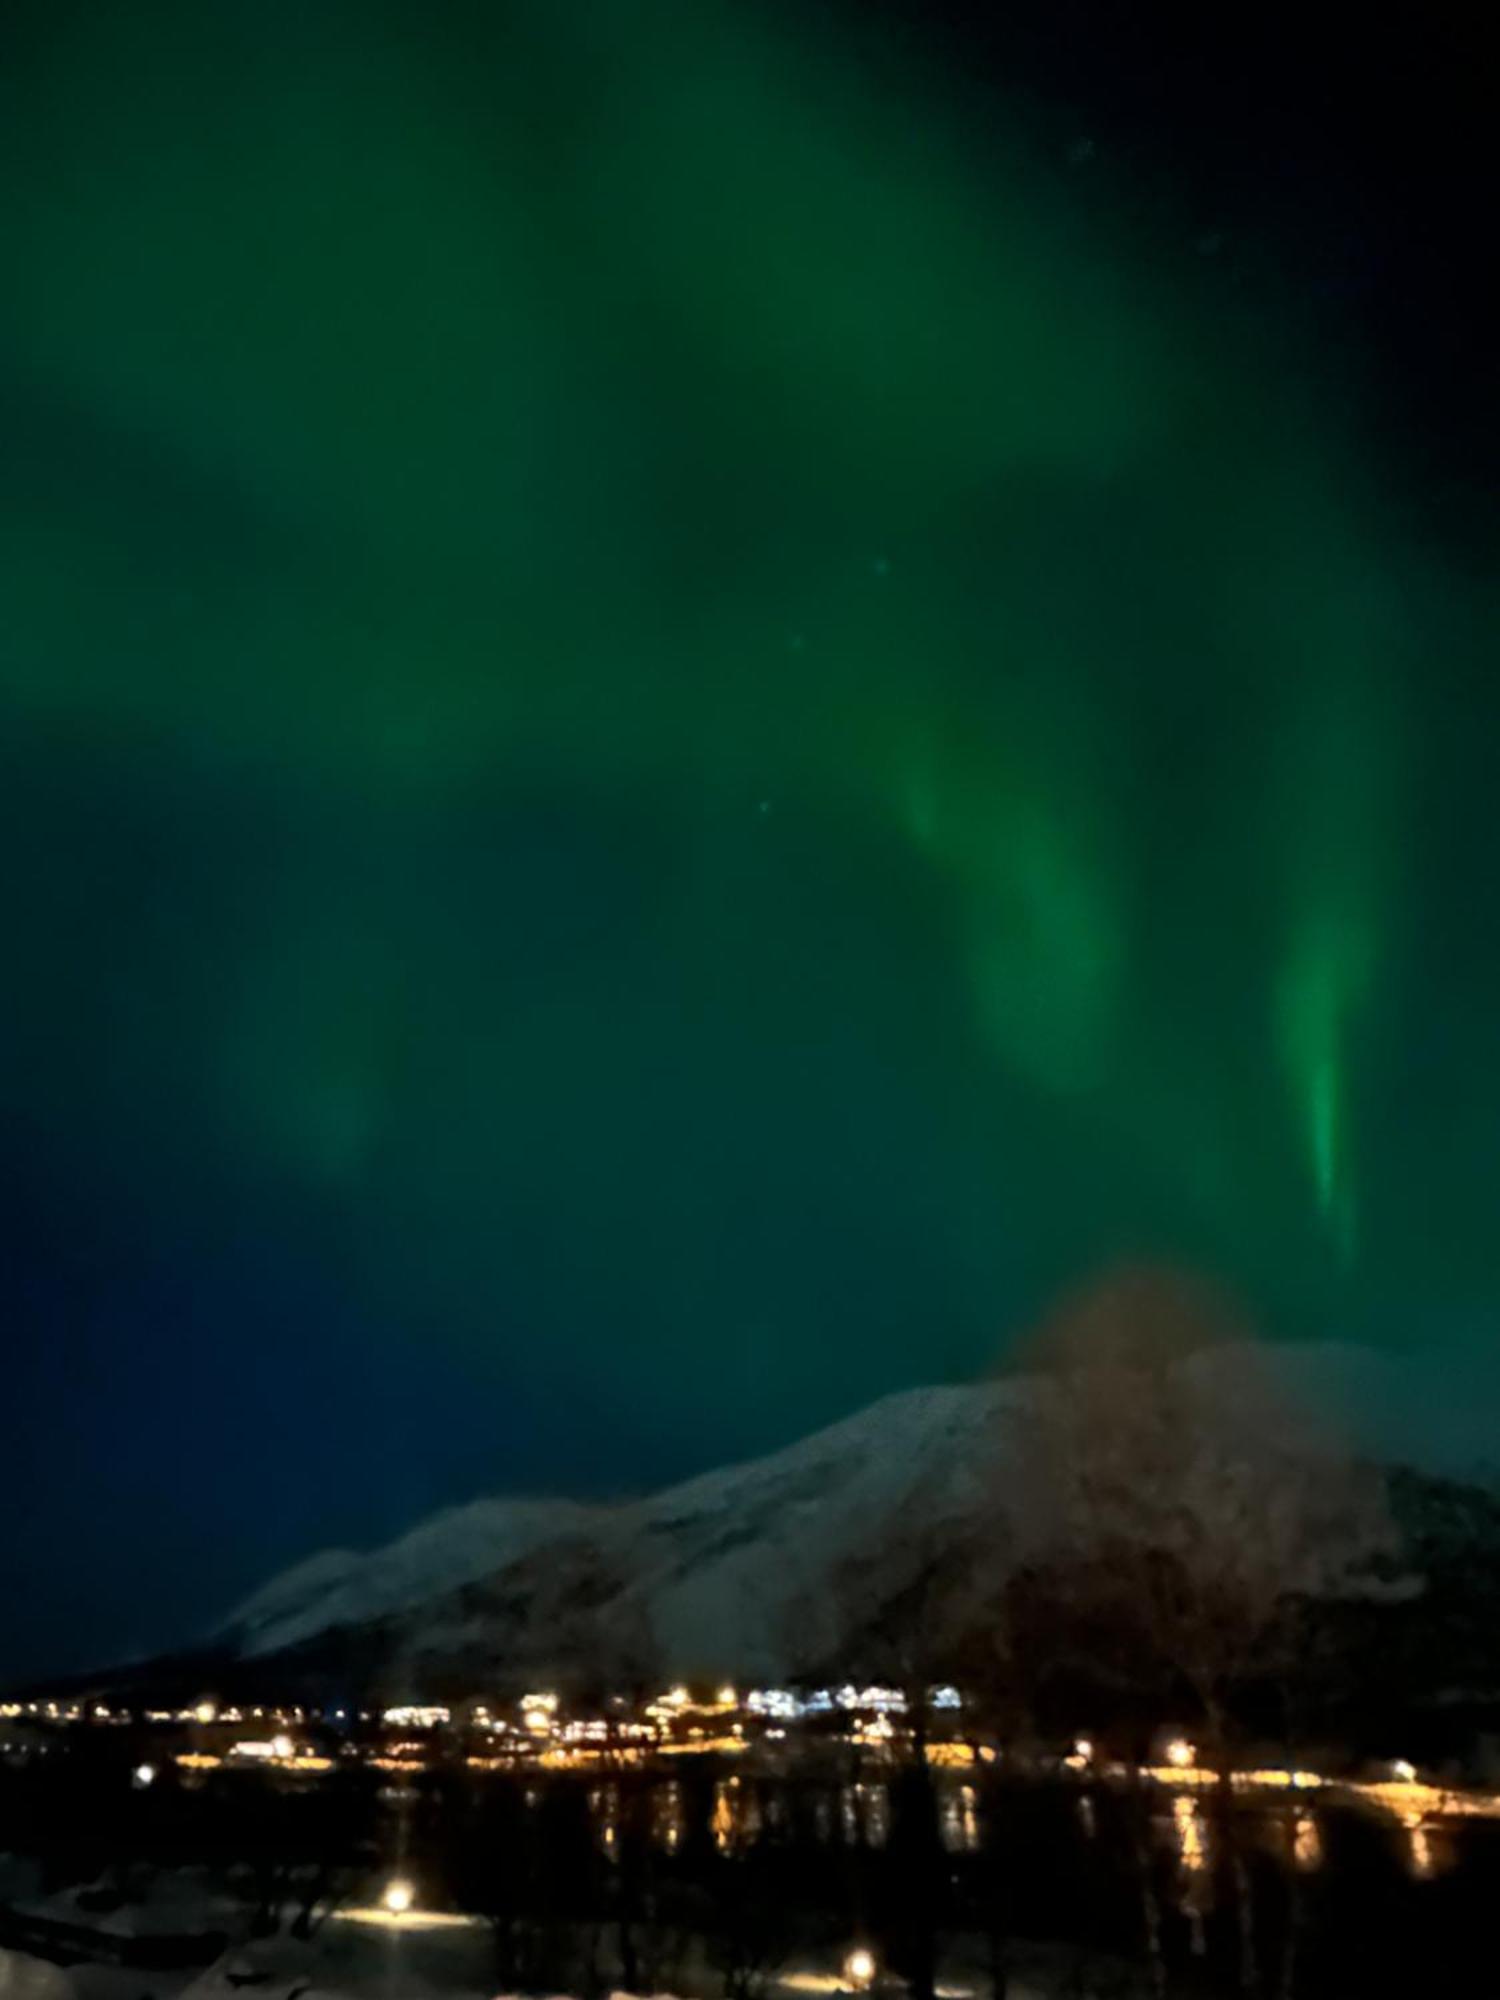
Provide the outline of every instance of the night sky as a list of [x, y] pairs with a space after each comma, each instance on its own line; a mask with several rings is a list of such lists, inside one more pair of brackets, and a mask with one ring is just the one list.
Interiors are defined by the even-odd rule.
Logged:
[[0, 1668], [60, 1666], [156, 1648], [199, 1629], [268, 1571], [330, 1541], [372, 1542], [441, 1503], [501, 1490], [630, 1491], [787, 1440], [894, 1387], [983, 1370], [1059, 1287], [1127, 1254], [1183, 1260], [1223, 1276], [1280, 1337], [1352, 1337], [1442, 1361], [1486, 1349], [1500, 1323], [1500, 975], [1489, 350], [1478, 46], [1438, 12], [1384, 47], [1367, 20], [1355, 51], [1311, 12], [1025, 3], [1004, 12], [678, 0], [68, 3], [9, 8], [0, 55], [0, 719], [0, 1162], [7, 1359], [0, 1383]]

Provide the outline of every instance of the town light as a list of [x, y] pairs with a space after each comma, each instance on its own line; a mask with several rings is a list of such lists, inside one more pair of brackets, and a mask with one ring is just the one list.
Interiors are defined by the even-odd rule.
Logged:
[[294, 1753], [294, 1745], [292, 1740], [287, 1734], [277, 1734], [271, 1740], [270, 1748], [272, 1757], [278, 1760], [290, 1760]]
[[410, 1911], [414, 1901], [414, 1891], [410, 1882], [402, 1879], [396, 1879], [388, 1883], [385, 1889], [382, 1900], [384, 1908], [393, 1916], [401, 1916]]
[[853, 1991], [866, 1991], [874, 1984], [877, 1968], [874, 1955], [867, 1947], [856, 1947], [847, 1954], [844, 1963], [844, 1974], [847, 1987]]
[[1409, 1784], [1414, 1783], [1417, 1778], [1416, 1767], [1409, 1761], [1402, 1759], [1392, 1761], [1391, 1769], [1393, 1778], [1400, 1783]]
[[215, 1721], [217, 1714], [216, 1704], [210, 1700], [205, 1700], [198, 1703], [193, 1712], [197, 1723], [208, 1725]]
[[1193, 1767], [1196, 1755], [1195, 1746], [1185, 1738], [1175, 1738], [1167, 1744], [1165, 1753], [1168, 1763], [1176, 1768], [1185, 1769]]
[[153, 1783], [156, 1776], [155, 1766], [149, 1763], [143, 1763], [134, 1768], [132, 1775], [133, 1785], [138, 1789], [145, 1789]]
[[718, 1701], [721, 1706], [730, 1707], [736, 1705], [737, 1697], [735, 1686], [726, 1684], [718, 1690]]
[[1074, 1753], [1077, 1758], [1085, 1763], [1092, 1760], [1094, 1752], [1094, 1743], [1089, 1737], [1080, 1737], [1075, 1740]]

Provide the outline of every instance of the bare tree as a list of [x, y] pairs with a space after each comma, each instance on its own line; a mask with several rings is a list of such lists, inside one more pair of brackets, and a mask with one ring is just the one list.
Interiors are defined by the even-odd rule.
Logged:
[[1107, 1613], [1137, 1636], [1196, 1699], [1212, 1754], [1225, 1755], [1234, 1693], [1250, 1677], [1285, 1665], [1274, 1656], [1297, 1625], [1288, 1615], [1299, 1603], [1372, 1595], [1398, 1548], [1381, 1475], [1355, 1458], [1293, 1398], [1271, 1350], [1237, 1334], [1244, 1323], [1210, 1291], [1166, 1272], [1128, 1273], [1076, 1303], [1045, 1331], [1035, 1350], [1047, 1373], [1043, 1420], [1049, 1448], [1037, 1458], [1049, 1556], [1087, 1574]]
[[[1306, 1605], [1378, 1593], [1398, 1549], [1382, 1476], [1347, 1452], [1293, 1397], [1271, 1351], [1252, 1340], [1242, 1316], [1210, 1288], [1170, 1272], [1132, 1270], [1072, 1301], [1041, 1333], [1032, 1352], [1043, 1371], [1045, 1448], [1037, 1457], [1044, 1570], [1089, 1626], [1175, 1699], [1180, 1690], [1195, 1702], [1208, 1758], [1221, 1777], [1227, 1848], [1237, 1888], [1241, 1984], [1254, 1985], [1254, 1930], [1247, 1865], [1230, 1828], [1228, 1781], [1238, 1701], [1249, 1685], [1294, 1675], [1305, 1666]], [[1156, 1935], [1157, 1916], [1147, 1907], [1147, 1934]]]

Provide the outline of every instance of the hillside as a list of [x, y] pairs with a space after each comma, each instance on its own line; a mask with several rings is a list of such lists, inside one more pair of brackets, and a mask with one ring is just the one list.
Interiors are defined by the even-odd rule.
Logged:
[[[621, 1684], [678, 1675], [762, 1678], [804, 1670], [841, 1654], [891, 1606], [910, 1601], [939, 1555], [967, 1566], [978, 1589], [993, 1588], [1035, 1551], [1040, 1531], [1031, 1487], [1048, 1389], [1042, 1377], [1015, 1377], [985, 1384], [913, 1390], [892, 1396], [772, 1456], [697, 1477], [640, 1502], [602, 1507], [562, 1500], [488, 1499], [438, 1513], [383, 1549], [320, 1553], [270, 1581], [226, 1618], [213, 1645], [247, 1671], [260, 1663], [310, 1684], [377, 1685], [392, 1693], [466, 1689], [533, 1675]], [[1417, 1435], [1395, 1491], [1406, 1538], [1452, 1595], [1462, 1595], [1465, 1560], [1455, 1552], [1453, 1521], [1469, 1522], [1487, 1548], [1496, 1510], [1480, 1496], [1460, 1507], [1453, 1496], [1475, 1490], [1434, 1479], [1427, 1470], [1442, 1454]], [[1390, 1365], [1345, 1349], [1316, 1348], [1282, 1353], [1279, 1374], [1303, 1407], [1329, 1402], [1347, 1423], [1350, 1381], [1378, 1380], [1381, 1422], [1393, 1396]], [[1189, 1363], [1217, 1406], [1242, 1407], [1245, 1357], [1230, 1348]], [[1471, 1573], [1490, 1575], [1487, 1553]], [[1427, 1512], [1444, 1532], [1425, 1532]]]

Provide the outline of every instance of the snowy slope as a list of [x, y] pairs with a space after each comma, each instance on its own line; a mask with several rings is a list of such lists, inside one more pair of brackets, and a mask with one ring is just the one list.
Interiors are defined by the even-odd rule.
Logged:
[[[643, 1501], [609, 1507], [554, 1500], [489, 1500], [437, 1514], [382, 1550], [322, 1553], [273, 1580], [235, 1611], [219, 1635], [245, 1658], [304, 1648], [341, 1633], [368, 1633], [380, 1656], [415, 1687], [442, 1663], [468, 1671], [541, 1668], [623, 1647], [615, 1666], [624, 1674], [631, 1650], [679, 1673], [769, 1674], [834, 1645], [851, 1616], [850, 1591], [890, 1602], [943, 1549], [1003, 1525], [1006, 1561], [1026, 1553], [1030, 1451], [1047, 1391], [1036, 1377], [997, 1382], [901, 1392], [765, 1459], [703, 1475]], [[1387, 1459], [1389, 1412], [1401, 1399], [1397, 1365], [1347, 1348], [1282, 1350], [1283, 1375], [1300, 1402], [1334, 1409], [1350, 1445]], [[1454, 1425], [1429, 1403], [1427, 1426], [1410, 1430], [1403, 1457], [1428, 1471], [1445, 1471]], [[1231, 1349], [1197, 1357], [1236, 1404], [1242, 1393], [1241, 1356]], [[854, 1580], [873, 1552], [879, 1574], [864, 1585]]]
[[[659, 1650], [675, 1662], [770, 1664], [790, 1606], [821, 1597], [832, 1573], [878, 1538], [898, 1567], [906, 1543], [915, 1568], [934, 1528], [975, 1512], [981, 1468], [995, 1463], [995, 1453], [978, 1449], [981, 1434], [992, 1430], [1018, 1462], [1033, 1391], [1028, 1383], [910, 1390], [768, 1458], [696, 1478], [639, 1503], [592, 1508], [565, 1501], [491, 1500], [440, 1513], [386, 1547], [365, 1555], [328, 1551], [275, 1578], [234, 1611], [222, 1631], [246, 1657], [276, 1653], [338, 1628], [361, 1627], [419, 1614], [427, 1647], [461, 1647], [467, 1623], [534, 1612], [549, 1600], [552, 1622], [568, 1613], [568, 1597], [607, 1597], [637, 1604]], [[481, 1587], [486, 1602], [476, 1607], [466, 1586]]]
[[331, 1628], [367, 1623], [432, 1599], [527, 1557], [539, 1547], [578, 1531], [592, 1520], [592, 1510], [570, 1501], [482, 1500], [434, 1515], [385, 1548], [363, 1555], [341, 1550], [319, 1553], [269, 1582], [237, 1608], [226, 1624], [246, 1654], [280, 1651]]

